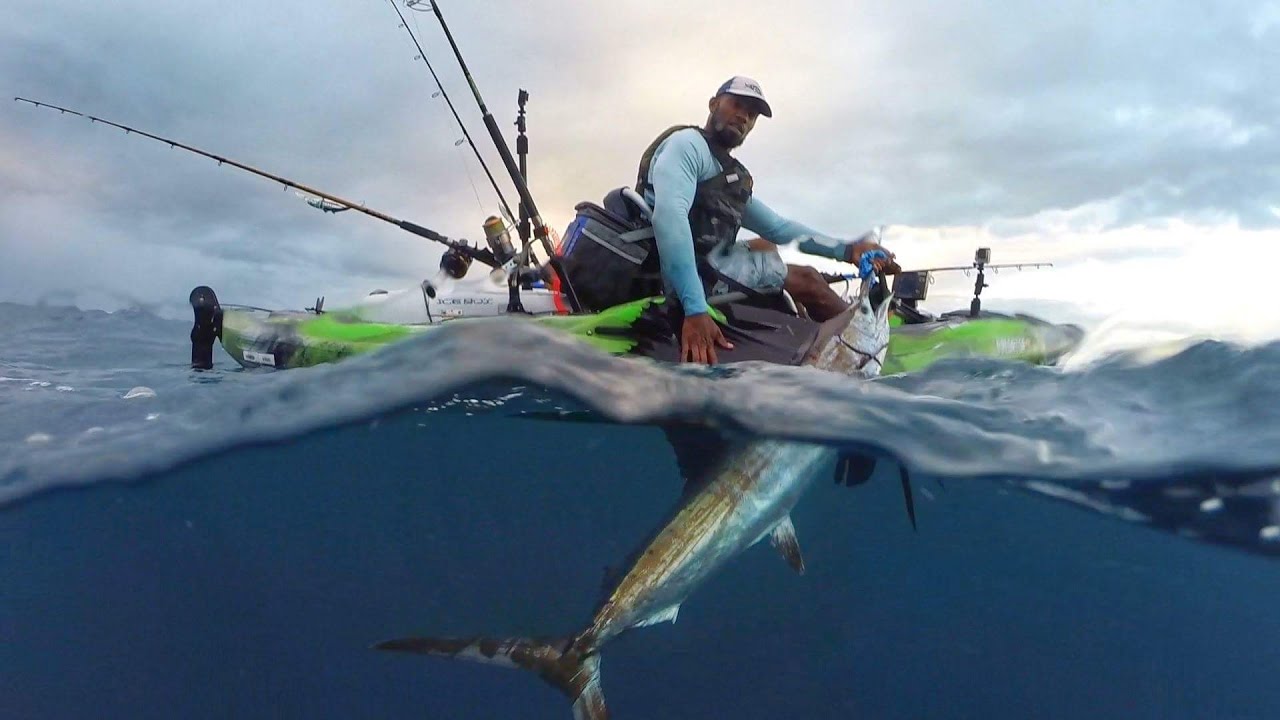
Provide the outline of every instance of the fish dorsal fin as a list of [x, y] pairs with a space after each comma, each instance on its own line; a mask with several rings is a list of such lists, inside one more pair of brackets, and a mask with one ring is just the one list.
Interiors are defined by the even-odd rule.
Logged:
[[677, 604], [657, 612], [645, 619], [635, 624], [635, 627], [644, 627], [666, 622], [676, 623], [679, 611], [679, 604]]
[[913, 529], [918, 531], [914, 502], [914, 498], [911, 485], [909, 473], [905, 466], [899, 463], [899, 477], [904, 496], [904, 500], [907, 514]]
[[800, 574], [805, 574], [805, 565], [792, 521], [789, 514], [771, 531], [771, 543], [777, 549], [793, 570]]
[[[868, 455], [854, 452], [842, 452], [837, 460], [835, 468], [835, 483], [851, 487], [861, 485], [869, 481], [873, 474], [877, 464], [877, 459]], [[918, 530], [913, 493], [909, 473], [905, 465], [899, 462], [897, 464], [900, 483], [902, 488], [906, 511], [913, 530]]]
[[851, 487], [866, 483], [871, 477], [876, 466], [876, 459], [864, 454], [853, 452], [842, 452], [838, 457], [835, 467], [835, 483]]
[[700, 489], [709, 478], [714, 467], [724, 459], [732, 445], [719, 431], [711, 427], [688, 424], [664, 425], [663, 430], [674, 452], [677, 465], [684, 483], [681, 497], [686, 497]]

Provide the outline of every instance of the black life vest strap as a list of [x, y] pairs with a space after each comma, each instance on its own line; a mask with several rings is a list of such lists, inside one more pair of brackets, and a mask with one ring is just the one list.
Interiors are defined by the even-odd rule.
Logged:
[[657, 150], [668, 137], [676, 132], [686, 129], [700, 129], [696, 125], [675, 125], [670, 127], [658, 136], [646, 149], [642, 155], [638, 171], [635, 191], [643, 197], [646, 191], [654, 189], [649, 179], [649, 173], [653, 157]]
[[721, 166], [722, 174], [727, 175], [744, 170], [740, 163], [730, 155], [727, 149], [715, 142], [702, 127], [687, 124], [672, 126], [659, 135], [646, 149], [642, 155], [638, 171], [635, 191], [643, 197], [645, 192], [653, 189], [649, 176], [652, 160], [658, 149], [666, 139], [676, 132], [687, 129], [695, 129], [701, 134], [706, 142], [711, 153]]

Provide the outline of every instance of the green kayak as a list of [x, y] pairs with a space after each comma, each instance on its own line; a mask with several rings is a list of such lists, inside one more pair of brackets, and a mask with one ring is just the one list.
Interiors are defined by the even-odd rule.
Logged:
[[[504, 316], [503, 302], [478, 302], [484, 288], [457, 285], [430, 293], [415, 289], [395, 293], [379, 292], [354, 305], [336, 310], [281, 311], [219, 303], [212, 290], [202, 286], [191, 293], [198, 322], [192, 333], [194, 363], [206, 354], [211, 365], [213, 340], [217, 339], [228, 354], [244, 367], [296, 368], [339, 361], [457, 322], [473, 323]], [[1077, 326], [1049, 323], [1029, 315], [958, 311], [936, 317], [925, 315], [897, 299], [884, 373], [913, 372], [948, 357], [993, 357], [1049, 365], [1077, 347], [1084, 333]], [[671, 309], [662, 297], [651, 297], [611, 307], [598, 313], [565, 314], [552, 311], [522, 315], [537, 324], [556, 329], [610, 354], [676, 361], [679, 343], [670, 318]], [[721, 363], [757, 360], [797, 365], [815, 335], [819, 324], [780, 307], [758, 306], [743, 300], [719, 305], [712, 312], [736, 348], [721, 353]], [[534, 288], [521, 294], [526, 308], [539, 302], [542, 289]], [[493, 292], [501, 297], [506, 288], [494, 287]]]

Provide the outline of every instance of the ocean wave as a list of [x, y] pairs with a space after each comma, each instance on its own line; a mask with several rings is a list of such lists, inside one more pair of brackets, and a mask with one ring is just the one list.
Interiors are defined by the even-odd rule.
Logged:
[[[344, 424], [366, 422], [408, 408], [427, 406], [481, 384], [497, 387], [501, 401], [467, 411], [512, 413], [549, 404], [588, 411], [602, 421], [627, 424], [702, 423], [741, 433], [875, 451], [896, 459], [911, 471], [943, 478], [1009, 478], [1085, 484], [1108, 479], [1153, 480], [1194, 472], [1257, 473], [1280, 466], [1280, 343], [1250, 348], [1206, 341], [1154, 361], [1140, 353], [1119, 354], [1070, 370], [983, 359], [946, 360], [920, 372], [858, 382], [818, 370], [749, 363], [707, 369], [606, 356], [578, 342], [527, 322], [505, 320], [452, 326], [343, 363], [283, 372], [248, 372], [226, 367], [207, 374], [179, 368], [173, 360], [150, 374], [157, 396], [116, 402], [84, 392], [61, 394], [84, 398], [56, 429], [26, 427], [55, 436], [38, 447], [9, 445], [0, 462], [0, 504], [49, 488], [141, 477], [211, 453], [266, 442], [285, 442], [301, 434]], [[116, 401], [137, 384], [131, 384], [111, 394]], [[106, 428], [87, 438], [80, 434], [90, 427]]]

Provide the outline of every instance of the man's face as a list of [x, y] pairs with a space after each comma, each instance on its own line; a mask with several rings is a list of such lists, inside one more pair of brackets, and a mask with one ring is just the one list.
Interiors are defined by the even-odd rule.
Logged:
[[730, 94], [722, 94], [711, 99], [709, 103], [710, 115], [708, 121], [708, 127], [720, 145], [730, 149], [740, 146], [754, 126], [760, 111], [759, 103], [752, 99]]

